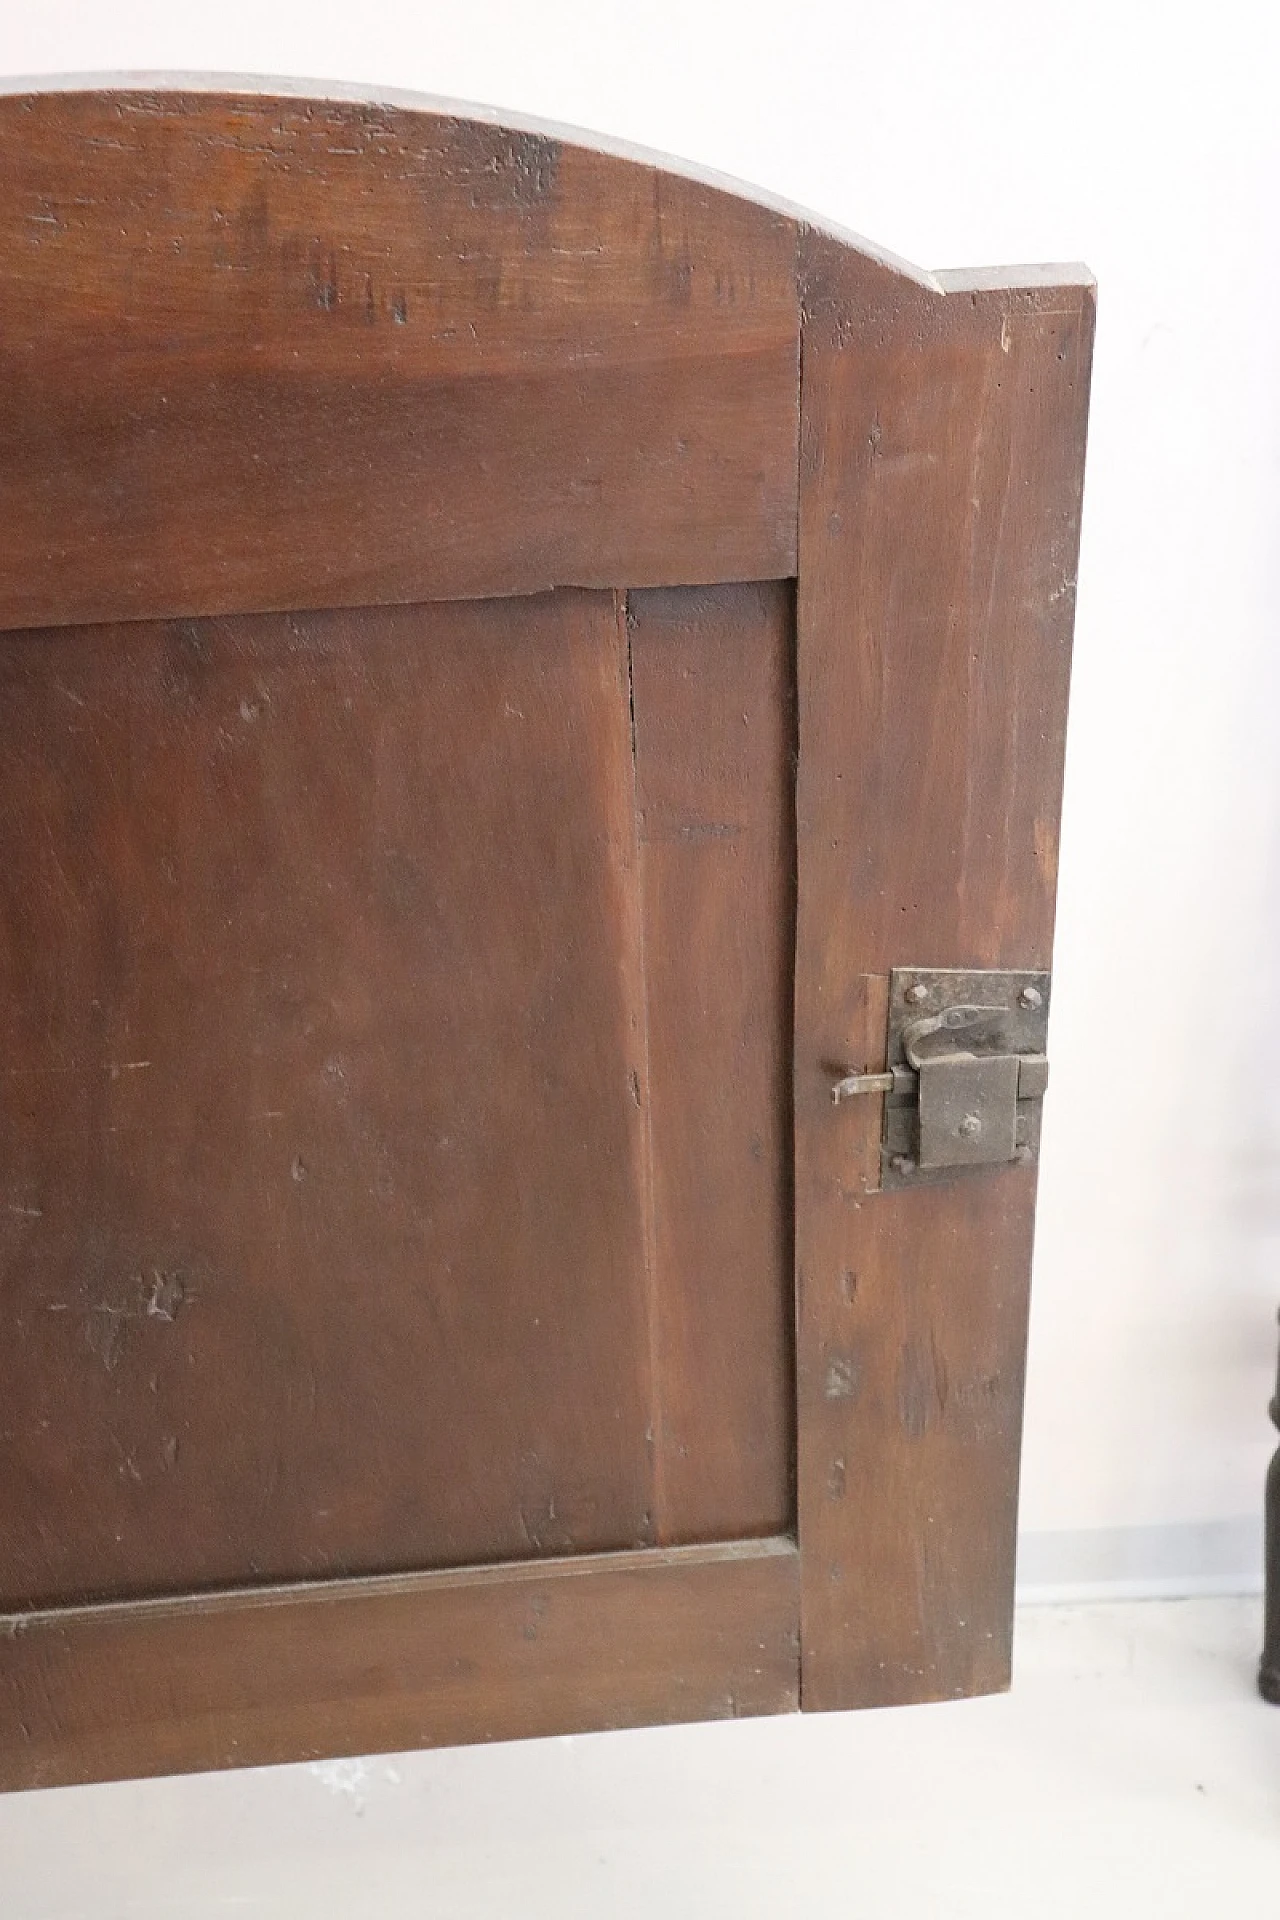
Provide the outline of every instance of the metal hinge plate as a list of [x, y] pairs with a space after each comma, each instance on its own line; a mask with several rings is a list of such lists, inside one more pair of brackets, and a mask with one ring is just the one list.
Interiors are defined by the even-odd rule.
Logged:
[[1038, 1157], [1041, 1103], [1049, 1075], [1046, 1048], [1051, 976], [1047, 972], [903, 968], [891, 974], [885, 1072], [845, 1075], [832, 1091], [837, 1102], [860, 1093], [883, 1093], [885, 1101], [881, 1156], [881, 1188], [908, 1188]]

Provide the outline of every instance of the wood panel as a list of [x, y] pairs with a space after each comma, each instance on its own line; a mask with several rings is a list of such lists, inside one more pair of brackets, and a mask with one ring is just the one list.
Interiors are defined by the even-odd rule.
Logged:
[[642, 1205], [647, 1144], [633, 1089], [643, 1071], [643, 1010], [625, 627], [615, 596], [570, 592], [527, 601], [11, 635], [0, 644], [5, 751], [0, 758], [0, 995], [6, 1094], [0, 1105], [0, 1285], [6, 1308], [0, 1358], [0, 1596], [11, 1605], [637, 1545], [652, 1538], [650, 1294]]
[[[7, 1085], [0, 1111], [0, 1275], [12, 1337], [0, 1343], [0, 1768], [17, 1784], [794, 1704], [798, 1607], [805, 1706], [823, 1708], [945, 1697], [1005, 1682], [1034, 1173], [1023, 1167], [917, 1192], [877, 1192], [877, 1103], [830, 1104], [835, 1073], [877, 1063], [891, 966], [1048, 964], [1093, 306], [1078, 273], [924, 277], [722, 189], [549, 135], [390, 104], [135, 89], [0, 99], [0, 690], [7, 744], [0, 766], [0, 988]], [[50, 1611], [42, 1602], [159, 1593], [188, 1596]], [[793, 1053], [795, 1180], [783, 1083]], [[796, 1327], [787, 1331], [793, 1205]]]
[[1048, 966], [1051, 948], [1059, 802], [1092, 329], [1092, 289], [1079, 274], [1029, 273], [1022, 285], [951, 276], [926, 286], [813, 234], [806, 247], [798, 651], [799, 728], [796, 1061], [799, 1463], [805, 1706], [822, 1708], [930, 1699], [997, 1688], [1007, 1681], [1028, 1273], [1035, 1199], [1034, 1169], [1013, 1168], [929, 1191], [877, 1194], [878, 1102], [830, 1103], [833, 1069], [876, 1064], [891, 966]]
[[792, 608], [790, 588], [746, 586], [637, 596], [627, 628], [619, 598], [570, 591], [542, 599], [15, 634], [0, 641], [0, 683], [10, 743], [1, 765], [0, 990], [6, 1052], [0, 1266], [12, 1336], [0, 1348], [0, 1601], [12, 1606], [775, 1532], [793, 1525], [789, 1075], [792, 912]]
[[205, 1769], [795, 1709], [798, 1692], [798, 1566], [790, 1541], [759, 1541], [729, 1546], [663, 1550], [437, 1574], [0, 1619], [0, 1789]]
[[794, 222], [770, 209], [689, 179], [554, 138], [446, 115], [366, 103], [174, 92], [47, 93], [0, 99], [0, 625], [15, 626], [518, 593], [563, 584], [607, 586], [770, 578], [795, 572], [799, 352]]
[[693, 1540], [786, 1529], [794, 1522], [791, 1045], [794, 926], [794, 605], [789, 583], [686, 591], [653, 590], [628, 596], [643, 915], [655, 1277], [655, 1508], [659, 1538]]

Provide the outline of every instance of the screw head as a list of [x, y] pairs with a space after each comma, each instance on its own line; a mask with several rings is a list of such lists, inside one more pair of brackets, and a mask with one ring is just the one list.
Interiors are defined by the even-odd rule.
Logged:
[[1043, 997], [1040, 991], [1033, 986], [1029, 985], [1022, 989], [1018, 997], [1020, 1006], [1031, 1011], [1037, 1009], [1043, 1004]]
[[916, 982], [907, 987], [904, 997], [907, 1002], [914, 1005], [921, 1004], [929, 998], [929, 988], [921, 982]]
[[1031, 1162], [1033, 1158], [1032, 1148], [1026, 1144], [1016, 1146], [1014, 1157], [1016, 1163], [1025, 1165]]
[[974, 1138], [982, 1131], [982, 1124], [980, 1116], [975, 1113], [968, 1113], [960, 1121], [957, 1131], [963, 1138]]
[[903, 1154], [895, 1154], [892, 1158], [890, 1164], [893, 1170], [899, 1174], [908, 1174], [915, 1171], [916, 1163], [911, 1156]]

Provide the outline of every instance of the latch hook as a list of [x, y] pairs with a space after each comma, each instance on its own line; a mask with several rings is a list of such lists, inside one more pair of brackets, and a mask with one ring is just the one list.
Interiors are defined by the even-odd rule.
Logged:
[[898, 969], [892, 972], [885, 1072], [843, 1073], [831, 1090], [834, 1103], [871, 1092], [885, 1095], [881, 1185], [900, 1188], [979, 1168], [1033, 1160], [1038, 1149], [1040, 1105], [1047, 1083], [1046, 1039], [1050, 980], [1047, 973]]

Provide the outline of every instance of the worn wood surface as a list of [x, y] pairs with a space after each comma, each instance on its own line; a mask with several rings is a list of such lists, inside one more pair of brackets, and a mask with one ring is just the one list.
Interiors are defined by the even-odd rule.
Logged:
[[798, 1564], [793, 1542], [762, 1540], [716, 1546], [584, 1557], [541, 1564], [339, 1582], [331, 1585], [0, 1619], [0, 1722], [13, 1734], [0, 1743], [0, 1789], [174, 1772], [792, 1710], [798, 1700]]
[[834, 1068], [877, 1064], [891, 966], [1047, 966], [1049, 962], [1092, 323], [1092, 292], [1084, 278], [1031, 274], [1021, 287], [946, 276], [934, 292], [814, 234], [806, 245], [800, 560], [797, 624], [799, 725], [796, 1059], [799, 1519], [803, 1572], [804, 1705], [819, 1708], [942, 1698], [1000, 1687], [1007, 1680], [1027, 1294], [1035, 1194], [1034, 1169], [1013, 1168], [925, 1191], [876, 1194], [879, 1101], [829, 1102]]
[[647, 1281], [642, 1223], [643, 1129], [632, 1091], [642, 1013], [624, 626], [613, 596], [570, 593], [527, 601], [17, 634], [0, 641], [6, 751], [0, 759], [0, 997], [6, 1010], [0, 1256], [9, 1329], [0, 1349], [0, 1597], [10, 1605], [639, 1544], [649, 1536]]
[[785, 576], [795, 570], [798, 328], [794, 222], [753, 202], [583, 146], [439, 114], [348, 102], [142, 91], [0, 97], [0, 627], [527, 592], [560, 584], [632, 586]]
[[658, 590], [629, 596], [647, 1011], [655, 1271], [659, 1288], [654, 1321], [659, 1537], [716, 1538], [729, 1520], [739, 1533], [778, 1531], [793, 1522], [792, 1159], [790, 1083], [794, 911], [793, 732], [793, 597], [789, 586], [777, 584], [686, 592]]
[[[0, 973], [7, 1097], [0, 1105], [0, 1268], [6, 1317], [0, 1372], [0, 1602], [12, 1606], [779, 1531], [792, 1524], [788, 1157], [790, 595], [731, 588], [645, 605], [629, 637], [619, 596], [572, 591], [525, 600], [18, 634], [1, 639]], [[740, 641], [743, 670], [732, 713], [720, 710]]]
[[22, 1784], [794, 1705], [798, 1626], [806, 1707], [943, 1698], [1005, 1683], [1034, 1174], [1023, 1168], [893, 1196], [877, 1193], [877, 1102], [830, 1103], [836, 1073], [877, 1063], [891, 966], [1047, 965], [1093, 304], [1079, 273], [925, 277], [721, 188], [554, 136], [401, 105], [141, 90], [0, 98], [0, 999], [6, 1067], [0, 1143], [0, 1779]]

